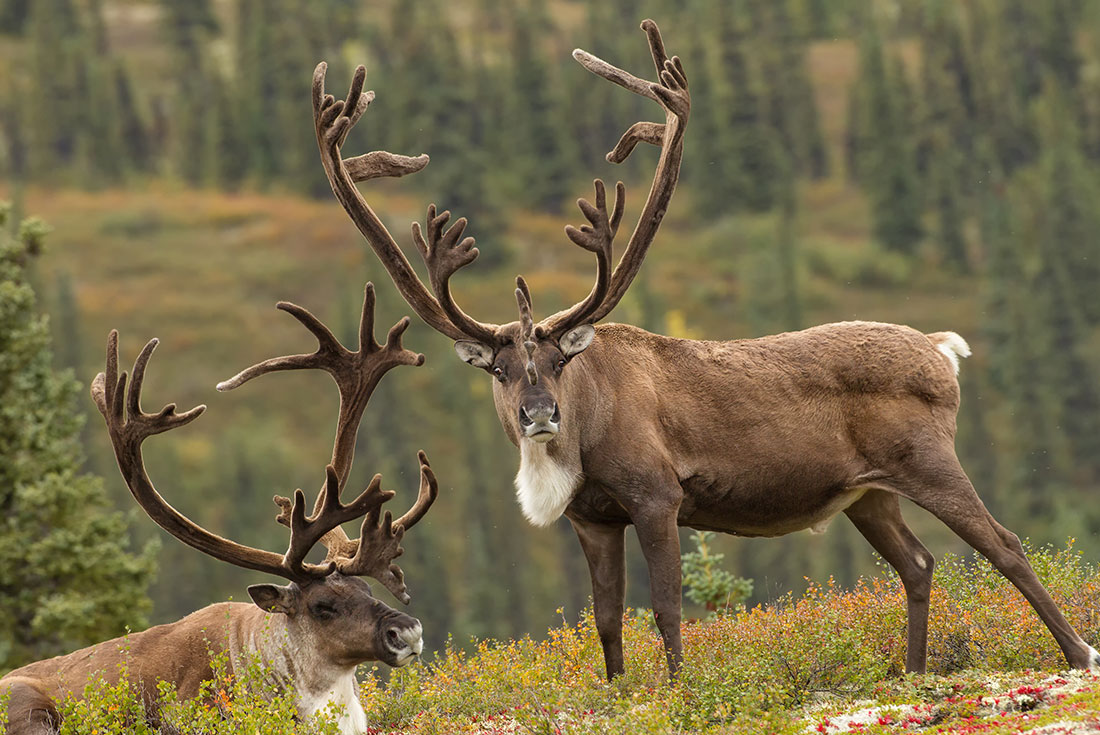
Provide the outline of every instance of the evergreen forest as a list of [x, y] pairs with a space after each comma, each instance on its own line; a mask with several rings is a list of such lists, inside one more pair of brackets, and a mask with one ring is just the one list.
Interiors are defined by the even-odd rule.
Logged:
[[[214, 600], [245, 599], [245, 585], [268, 580], [215, 561], [167, 537], [133, 506], [87, 388], [102, 365], [107, 332], [118, 328], [124, 364], [154, 335], [162, 340], [145, 391], [145, 408], [209, 406], [196, 423], [146, 445], [149, 473], [169, 502], [210, 530], [249, 545], [281, 551], [287, 541], [270, 496], [321, 487], [337, 414], [337, 390], [320, 374], [286, 373], [222, 395], [213, 386], [265, 357], [313, 350], [312, 338], [273, 305], [284, 299], [311, 309], [346, 342], [353, 342], [365, 281], [376, 284], [380, 326], [412, 313], [328, 189], [313, 133], [309, 83], [316, 63], [327, 60], [329, 90], [339, 95], [360, 62], [377, 97], [344, 146], [346, 157], [377, 149], [432, 158], [417, 175], [359, 186], [419, 269], [408, 227], [432, 202], [468, 219], [482, 255], [454, 280], [463, 307], [485, 322], [514, 321], [513, 277], [522, 272], [535, 295], [536, 320], [584, 297], [594, 278], [592, 258], [569, 243], [561, 228], [584, 221], [573, 201], [591, 195], [593, 177], [627, 184], [626, 222], [631, 227], [652, 177], [656, 151], [640, 150], [618, 168], [603, 159], [628, 125], [660, 115], [657, 106], [597, 79], [569, 58], [578, 46], [640, 76], [653, 76], [640, 20], [652, 16], [687, 72], [693, 102], [679, 187], [642, 272], [610, 319], [685, 338], [743, 339], [852, 318], [963, 334], [975, 353], [962, 363], [958, 450], [963, 465], [995, 517], [1036, 546], [1074, 544], [1087, 561], [1100, 558], [1100, 2], [1058, 0], [0, 0], [0, 199], [9, 200], [0, 277], [0, 671], [144, 624], [174, 620]], [[541, 638], [550, 625], [579, 620], [590, 596], [588, 569], [567, 520], [541, 530], [526, 524], [513, 495], [518, 454], [498, 424], [488, 376], [459, 362], [449, 342], [414, 318], [404, 345], [427, 356], [424, 367], [397, 370], [380, 384], [365, 415], [351, 485], [359, 489], [381, 472], [398, 514], [416, 497], [418, 449], [426, 451], [441, 482], [437, 506], [405, 540], [401, 562], [429, 650], [466, 646], [472, 637]], [[750, 605], [806, 590], [807, 580], [850, 586], [880, 563], [850, 522], [839, 516], [824, 535], [711, 540], [728, 572], [753, 581]], [[66, 582], [55, 556], [83, 543], [101, 550], [96, 585]], [[936, 557], [967, 548], [931, 516], [907, 507], [912, 526]], [[647, 569], [628, 533], [628, 605], [648, 606]], [[27, 611], [26, 591], [37, 585], [58, 594], [54, 619]], [[65, 426], [47, 442], [23, 441], [48, 412]], [[687, 600], [688, 618], [707, 613]]]

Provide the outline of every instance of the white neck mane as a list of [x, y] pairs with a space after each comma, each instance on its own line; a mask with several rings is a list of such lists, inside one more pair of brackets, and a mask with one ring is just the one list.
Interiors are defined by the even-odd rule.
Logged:
[[363, 735], [368, 732], [367, 717], [358, 696], [358, 685], [355, 668], [333, 667], [320, 660], [307, 649], [294, 646], [289, 640], [285, 616], [273, 614], [260, 619], [263, 624], [246, 631], [246, 639], [238, 644], [238, 650], [246, 654], [258, 654], [284, 687], [293, 689], [300, 718], [307, 719], [323, 711], [331, 704], [343, 709], [338, 722], [340, 735]]
[[550, 456], [546, 445], [522, 439], [520, 443], [521, 460], [515, 483], [518, 499], [525, 517], [535, 526], [546, 527], [560, 517], [571, 500], [582, 479], [581, 468], [565, 462], [560, 458]]

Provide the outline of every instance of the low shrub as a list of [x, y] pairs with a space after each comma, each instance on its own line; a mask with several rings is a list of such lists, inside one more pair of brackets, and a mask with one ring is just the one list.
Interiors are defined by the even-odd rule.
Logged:
[[[374, 733], [594, 733], [721, 733], [896, 732], [900, 728], [935, 726], [945, 732], [972, 732], [980, 719], [982, 732], [1016, 732], [1022, 725], [1094, 717], [1100, 702], [1100, 680], [1087, 674], [1059, 677], [1049, 674], [1066, 666], [1059, 649], [1023, 596], [985, 561], [948, 555], [937, 565], [931, 604], [928, 676], [903, 676], [906, 640], [905, 595], [892, 571], [866, 578], [847, 591], [830, 581], [811, 585], [805, 594], [683, 625], [684, 665], [678, 680], [669, 684], [663, 649], [651, 619], [628, 610], [623, 620], [627, 674], [608, 684], [603, 675], [603, 655], [591, 610], [576, 624], [552, 628], [543, 640], [475, 641], [469, 652], [450, 643], [432, 660], [392, 671], [385, 684], [376, 670], [364, 678], [360, 693]], [[336, 712], [308, 723], [293, 723], [293, 702], [273, 688], [261, 665], [254, 661], [239, 677], [228, 676], [224, 661], [215, 661], [217, 674], [198, 699], [184, 703], [165, 685], [156, 696], [165, 721], [183, 735], [335, 733]], [[1033, 567], [1069, 620], [1093, 647], [1100, 647], [1100, 570], [1083, 560], [1071, 543], [1064, 549], [1028, 548]], [[93, 680], [81, 700], [65, 701], [66, 734], [153, 733], [141, 720], [140, 700], [124, 676], [116, 686]], [[838, 714], [862, 706], [863, 714]]]

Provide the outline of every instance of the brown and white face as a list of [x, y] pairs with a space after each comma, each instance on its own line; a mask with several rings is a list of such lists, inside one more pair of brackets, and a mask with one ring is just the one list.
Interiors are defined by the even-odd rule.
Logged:
[[417, 660], [423, 649], [421, 621], [391, 607], [373, 596], [369, 585], [360, 578], [335, 572], [314, 582], [301, 584], [293, 582], [287, 585], [261, 584], [249, 586], [248, 592], [255, 604], [267, 612], [284, 614], [299, 646], [311, 648], [320, 659], [335, 666], [353, 666], [368, 661], [381, 661], [396, 668]]
[[523, 340], [521, 332], [514, 338], [505, 337], [497, 347], [466, 340], [456, 342], [455, 349], [461, 359], [488, 372], [499, 383], [494, 392], [502, 419], [517, 438], [523, 438], [539, 443], [551, 442], [563, 428], [562, 420], [560, 379], [569, 362], [592, 344], [595, 334], [592, 324], [583, 324], [568, 331], [558, 339], [541, 335], [536, 331]]

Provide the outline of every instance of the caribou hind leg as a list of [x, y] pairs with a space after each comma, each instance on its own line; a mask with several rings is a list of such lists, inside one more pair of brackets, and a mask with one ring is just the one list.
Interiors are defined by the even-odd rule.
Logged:
[[9, 698], [8, 703], [8, 724], [4, 735], [55, 735], [59, 732], [60, 718], [53, 701], [34, 680], [17, 678], [5, 683], [0, 695], [7, 694]]
[[845, 511], [852, 522], [877, 552], [896, 570], [903, 584], [907, 601], [907, 637], [906, 672], [921, 673], [926, 670], [929, 603], [934, 563], [934, 557], [913, 533], [902, 518], [898, 496], [882, 490], [871, 490]]
[[895, 476], [890, 482], [902, 493], [937, 517], [966, 542], [989, 560], [1026, 598], [1051, 632], [1070, 666], [1074, 668], [1100, 670], [1100, 654], [1083, 641], [1059, 610], [1048, 592], [1039, 580], [1026, 557], [1019, 538], [996, 521], [984, 506], [952, 450], [932, 450], [923, 457], [919, 466], [911, 467], [900, 477]]

